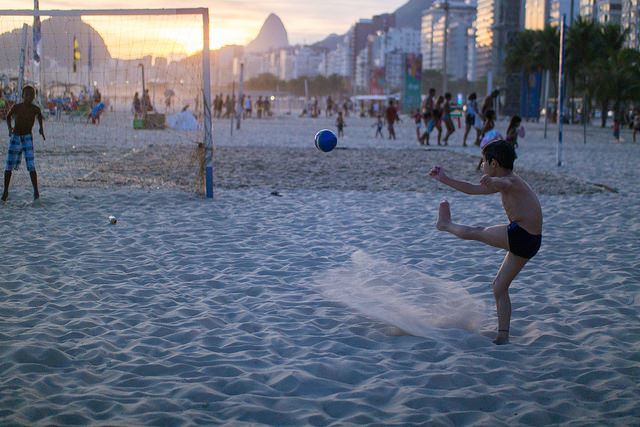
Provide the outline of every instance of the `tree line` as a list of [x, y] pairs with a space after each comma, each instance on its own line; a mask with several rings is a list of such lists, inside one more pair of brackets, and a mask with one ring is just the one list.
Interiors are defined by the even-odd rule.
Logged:
[[[626, 108], [640, 101], [640, 52], [624, 46], [628, 30], [612, 23], [602, 24], [580, 17], [567, 28], [565, 36], [565, 77], [570, 100], [581, 96], [583, 103], [583, 119], [588, 121], [594, 106], [601, 110], [601, 126], [606, 127], [607, 111], [612, 110], [616, 119], [622, 120]], [[551, 74], [551, 82], [554, 94], [558, 94], [559, 36], [559, 28], [549, 26], [542, 30], [526, 30], [517, 34], [507, 47], [505, 65], [508, 72], [522, 72], [526, 77], [530, 74], [548, 70]]]

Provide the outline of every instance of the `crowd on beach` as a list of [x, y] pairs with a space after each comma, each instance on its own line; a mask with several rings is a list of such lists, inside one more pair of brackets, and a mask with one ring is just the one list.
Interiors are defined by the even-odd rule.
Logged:
[[[431, 145], [433, 140], [438, 145], [448, 146], [451, 136], [457, 131], [453, 120], [457, 118], [458, 128], [464, 127], [462, 146], [474, 145], [483, 148], [491, 140], [502, 139], [517, 147], [519, 137], [524, 137], [523, 119], [518, 115], [513, 115], [508, 118], [508, 124], [502, 133], [497, 128], [497, 114], [500, 91], [494, 90], [480, 100], [475, 92], [469, 94], [466, 101], [463, 105], [452, 100], [452, 94], [448, 92], [437, 96], [435, 88], [431, 88], [423, 99], [420, 108], [414, 109], [409, 115], [410, 122], [415, 126], [416, 138], [419, 145]], [[330, 94], [322, 101], [316, 96], [304, 100], [298, 117], [316, 118], [336, 116], [335, 127], [339, 137], [344, 136], [348, 117], [353, 116], [363, 118], [373, 118], [374, 138], [385, 138], [383, 131], [386, 126], [387, 139], [396, 139], [395, 127], [402, 121], [399, 100], [394, 98], [353, 101], [350, 97], [335, 101]], [[238, 101], [235, 95], [225, 95], [221, 93], [213, 100], [213, 119], [227, 119], [238, 116], [239, 111], [243, 119], [254, 118], [268, 118], [274, 115], [275, 96], [259, 95], [256, 100], [244, 93]], [[636, 143], [640, 128], [640, 108], [636, 108], [628, 113], [627, 122], [632, 132], [632, 140]], [[612, 128], [614, 138], [619, 141], [622, 125], [618, 120], [614, 120]], [[549, 119], [554, 124], [557, 113], [550, 112]], [[462, 116], [463, 124], [459, 122]], [[470, 137], [472, 142], [468, 143]]]

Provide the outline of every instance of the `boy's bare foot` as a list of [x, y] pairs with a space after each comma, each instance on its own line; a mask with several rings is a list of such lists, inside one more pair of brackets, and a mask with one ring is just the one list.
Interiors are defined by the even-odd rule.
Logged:
[[450, 206], [448, 200], [442, 200], [439, 206], [438, 220], [437, 218], [436, 228], [441, 231], [446, 231], [447, 227], [451, 223], [451, 219]]
[[1, 198], [2, 203], [3, 202], [7, 202], [6, 201], [8, 197], [8, 193], [4, 192]]

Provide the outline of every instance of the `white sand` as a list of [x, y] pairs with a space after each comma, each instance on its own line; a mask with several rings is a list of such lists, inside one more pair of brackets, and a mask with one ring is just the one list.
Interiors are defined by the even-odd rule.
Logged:
[[[229, 139], [227, 122], [216, 122], [217, 153], [228, 160], [218, 166], [216, 200], [207, 202], [163, 178], [123, 179], [123, 189], [109, 184], [109, 177], [126, 175], [128, 170], [98, 172], [96, 182], [75, 182], [78, 156], [62, 156], [61, 148], [78, 140], [62, 141], [38, 158], [42, 184], [42, 206], [33, 207], [26, 171], [17, 172], [9, 203], [0, 206], [0, 245], [4, 248], [0, 279], [0, 425], [210, 425], [214, 424], [323, 425], [373, 424], [384, 425], [635, 425], [640, 423], [640, 217], [640, 144], [611, 144], [610, 133], [590, 128], [591, 140], [584, 147], [579, 127], [566, 130], [565, 167], [555, 167], [555, 141], [541, 139], [541, 125], [529, 125], [516, 163], [539, 191], [545, 217], [543, 247], [511, 286], [513, 310], [510, 346], [493, 346], [496, 322], [490, 284], [504, 253], [475, 242], [460, 241], [434, 228], [439, 199], [449, 198], [454, 219], [476, 225], [506, 222], [498, 197], [460, 195], [424, 177], [435, 160], [473, 179], [476, 148], [462, 149], [460, 132], [446, 151], [424, 151], [414, 142], [412, 121], [405, 119], [396, 142], [371, 140], [373, 120], [348, 119], [343, 149], [325, 155], [311, 148], [313, 132], [332, 123], [328, 120], [284, 118], [246, 124]], [[586, 182], [604, 183], [620, 192], [601, 191]], [[120, 153], [132, 143], [124, 142], [103, 148]], [[157, 141], [158, 153], [176, 141]], [[153, 168], [153, 162], [143, 161], [138, 169]], [[109, 225], [108, 215], [117, 216], [117, 225]]]

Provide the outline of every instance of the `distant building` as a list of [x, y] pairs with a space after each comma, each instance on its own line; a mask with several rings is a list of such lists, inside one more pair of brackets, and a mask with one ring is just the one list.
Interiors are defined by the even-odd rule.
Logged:
[[386, 32], [391, 28], [395, 26], [395, 15], [391, 14], [375, 15], [372, 19], [362, 19], [352, 26], [349, 31], [350, 35], [349, 39], [351, 56], [350, 61], [350, 70], [353, 70], [348, 74], [355, 77], [356, 59], [361, 50], [367, 47], [369, 36], [375, 34], [379, 31]]
[[375, 51], [374, 56], [376, 55], [384, 56], [385, 53], [396, 51], [400, 51], [406, 53], [420, 53], [420, 32], [411, 28], [391, 28], [385, 32], [386, 31], [379, 31], [374, 35], [372, 40], [373, 42], [372, 49]]
[[540, 30], [549, 25], [553, 26], [558, 25], [562, 15], [566, 15], [566, 23], [568, 26], [572, 22], [571, 15], [574, 19], [579, 16], [580, 8], [579, 0], [525, 0], [525, 17], [524, 28], [532, 30]]
[[522, 9], [521, 0], [478, 0], [475, 26], [476, 30], [476, 57], [477, 63], [476, 70], [478, 79], [490, 78], [495, 82], [504, 82], [505, 77], [504, 63], [506, 55], [506, 49], [508, 42], [514, 38], [521, 28], [521, 15]]
[[236, 58], [234, 62], [233, 71], [233, 78], [235, 79], [239, 73], [239, 66], [240, 62], [244, 62], [244, 74], [243, 78], [246, 80], [257, 77], [262, 74], [270, 72], [270, 57], [268, 53], [258, 52], [245, 52], [242, 58]]
[[338, 44], [336, 49], [324, 53], [319, 68], [321, 73], [326, 76], [329, 76], [334, 74], [350, 78], [352, 70], [350, 66], [351, 62], [351, 56], [349, 34], [347, 34], [344, 41]]
[[292, 49], [288, 48], [284, 48], [279, 50], [279, 67], [278, 78], [281, 80], [289, 80], [293, 78], [294, 70], [294, 62]]
[[625, 0], [623, 3], [621, 22], [623, 28], [629, 29], [626, 43], [629, 48], [640, 49], [640, 0]]
[[[476, 16], [476, 6], [460, 2], [448, 2], [449, 10], [447, 40], [447, 74], [453, 79], [467, 79], [472, 72], [473, 61], [475, 57], [475, 33], [472, 29]], [[423, 12], [421, 38], [421, 51], [423, 59], [423, 69], [443, 71], [444, 62], [443, 58], [444, 48], [445, 14], [443, 3], [434, 3], [432, 7]]]
[[371, 66], [370, 57], [370, 48], [363, 48], [356, 57], [356, 63], [354, 81], [355, 89], [356, 93], [368, 93], [369, 88], [370, 64]]
[[294, 49], [292, 62], [293, 64], [293, 69], [292, 78], [298, 78], [303, 76], [312, 77], [317, 76], [320, 70], [320, 66], [323, 59], [323, 53], [315, 50], [307, 46], [299, 46]]
[[389, 93], [400, 92], [402, 89], [404, 84], [406, 63], [406, 57], [407, 53], [399, 50], [395, 50], [385, 55], [385, 78], [386, 92]]
[[404, 80], [405, 55], [409, 53], [416, 54], [420, 52], [420, 32], [410, 28], [390, 28], [386, 31], [379, 31], [375, 34], [369, 35], [367, 45], [357, 54], [354, 83], [356, 91], [360, 93], [372, 93], [372, 80], [375, 80], [375, 94], [389, 93], [400, 89]]
[[579, 0], [551, 0], [549, 19], [549, 24], [553, 26], [559, 25], [561, 17], [564, 15], [566, 16], [566, 25], [570, 26], [573, 21], [578, 18], [579, 14]]
[[525, 29], [536, 30], [544, 29], [549, 22], [551, 9], [550, 0], [526, 0], [525, 5]]
[[[609, 23], [620, 24], [622, 23], [622, 14], [623, 0], [580, 0], [580, 15], [584, 17], [603, 24]], [[624, 0], [628, 2], [630, 0]]]
[[239, 61], [241, 60], [244, 50], [242, 46], [234, 45], [229, 46], [225, 46], [217, 50], [213, 51], [210, 59], [211, 65], [211, 72], [212, 85], [215, 87], [224, 87], [233, 81], [234, 77], [234, 68], [239, 71]]

